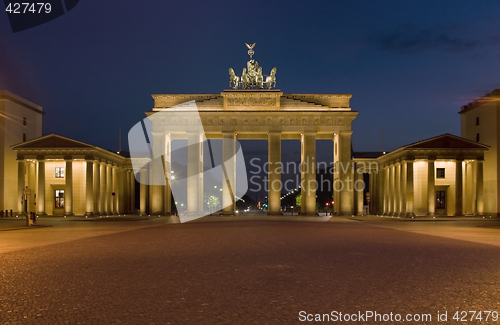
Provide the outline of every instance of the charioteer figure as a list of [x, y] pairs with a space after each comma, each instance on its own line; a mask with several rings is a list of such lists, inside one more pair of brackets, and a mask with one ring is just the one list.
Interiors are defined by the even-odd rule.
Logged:
[[[251, 59], [247, 63], [247, 67], [243, 69], [242, 73], [241, 78], [235, 74], [233, 69], [229, 68], [230, 81], [229, 83], [231, 88], [236, 89], [240, 88], [243, 89], [253, 88], [264, 89], [264, 88], [269, 89], [276, 87], [276, 74], [277, 68], [275, 67], [271, 70], [271, 74], [264, 79], [262, 72], [262, 68], [258, 64], [253, 58], [255, 43], [251, 45], [245, 43], [248, 49], [248, 53]], [[241, 79], [241, 85], [239, 84]]]

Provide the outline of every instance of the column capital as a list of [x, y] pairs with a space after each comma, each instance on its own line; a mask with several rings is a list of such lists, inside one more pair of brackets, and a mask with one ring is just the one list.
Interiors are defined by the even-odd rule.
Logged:
[[236, 132], [232, 131], [222, 131], [222, 138], [225, 139], [230, 139], [235, 140], [236, 138]]
[[[204, 132], [200, 132], [199, 130], [193, 130], [189, 129], [185, 131], [188, 134], [204, 134]], [[164, 132], [157, 132], [156, 133], [152, 133], [153, 135], [157, 134], [156, 135], [164, 134]]]
[[436, 160], [436, 156], [428, 156], [427, 159], [429, 162], [435, 162]]

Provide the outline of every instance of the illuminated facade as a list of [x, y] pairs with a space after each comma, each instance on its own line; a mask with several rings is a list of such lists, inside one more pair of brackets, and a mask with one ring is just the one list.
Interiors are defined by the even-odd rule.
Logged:
[[[333, 176], [334, 180], [345, 182], [352, 174], [351, 148], [352, 122], [359, 113], [350, 109], [350, 94], [285, 94], [275, 89], [268, 90], [254, 89], [226, 90], [219, 94], [153, 94], [154, 106], [153, 111], [145, 112], [148, 116], [189, 101], [195, 101], [207, 140], [228, 138], [235, 140], [257, 139], [268, 140], [269, 184], [281, 184], [281, 173], [273, 172], [281, 162], [281, 140], [296, 139], [301, 141], [301, 161], [312, 166], [300, 172], [305, 185], [301, 187], [302, 200], [301, 213], [307, 215], [316, 215], [316, 139], [327, 139], [333, 141], [333, 161], [345, 167], [337, 169]], [[171, 141], [178, 139], [187, 139], [190, 146], [202, 135], [189, 132], [189, 125], [194, 122], [185, 119], [172, 118], [164, 120], [160, 119], [158, 125], [153, 125], [153, 142], [165, 150], [167, 174], [171, 174], [170, 155]], [[155, 214], [161, 213], [168, 214], [172, 211], [170, 196], [171, 190], [168, 184], [164, 186], [141, 184], [140, 205], [140, 212]], [[347, 187], [334, 192], [335, 212], [341, 215], [352, 215], [354, 209], [352, 192]], [[192, 188], [187, 187], [189, 195], [187, 205], [188, 212], [199, 212], [202, 195], [198, 188], [203, 187], [203, 180], [199, 180]], [[268, 195], [269, 214], [281, 214], [281, 186], [273, 188], [270, 185]], [[188, 162], [196, 165], [191, 176], [196, 176], [203, 167], [201, 159], [202, 145], [188, 152]], [[228, 197], [224, 196], [222, 205], [226, 207], [223, 212], [233, 214], [236, 206]], [[223, 155], [231, 156], [234, 152], [234, 148], [223, 148]], [[147, 170], [141, 170], [140, 179], [148, 179]], [[176, 107], [177, 111], [183, 107]]]
[[[487, 146], [449, 134], [445, 134], [408, 145], [374, 159], [354, 159], [357, 171], [370, 173], [370, 212], [374, 214], [403, 217], [426, 216], [449, 216], [484, 215], [483, 166], [483, 162]], [[362, 206], [363, 196], [357, 194], [357, 207]], [[364, 170], [366, 165], [371, 167], [370, 171]], [[363, 210], [357, 209], [358, 214], [363, 214]]]
[[17, 180], [18, 172], [16, 158], [16, 153], [12, 148], [13, 145], [42, 136], [42, 107], [6, 90], [0, 90], [0, 211], [11, 210], [16, 214], [20, 200], [17, 191]]
[[500, 153], [499, 149], [500, 141], [500, 89], [497, 89], [492, 92], [462, 107], [459, 113], [461, 116], [461, 136], [475, 142], [481, 143], [490, 146], [489, 150], [485, 153], [484, 172], [486, 176], [484, 182], [485, 214], [495, 216], [500, 216]]
[[[36, 211], [37, 215], [102, 215], [130, 213], [134, 213], [135, 182], [130, 159], [104, 149], [54, 134], [50, 134], [14, 146], [13, 148], [17, 153], [17, 198], [28, 196], [27, 206], [29, 211]], [[25, 211], [24, 202], [20, 198], [16, 211], [21, 214]], [[24, 192], [26, 188], [30, 190], [28, 194]]]
[[[278, 90], [226, 90], [219, 94], [153, 94], [154, 108], [145, 114], [150, 115], [188, 101], [196, 102], [207, 139], [262, 139], [268, 141], [268, 157], [271, 168], [281, 162], [281, 139], [297, 139], [301, 141], [301, 161], [314, 161], [316, 157], [315, 139], [330, 139], [333, 143], [333, 162], [339, 166], [334, 172], [333, 182], [362, 181], [364, 172], [369, 174], [369, 213], [404, 217], [446, 215], [499, 215], [500, 205], [498, 151], [500, 116], [498, 112], [500, 89], [461, 109], [463, 138], [446, 134], [405, 146], [376, 158], [351, 158], [351, 124], [358, 113], [350, 109], [350, 94], [284, 94]], [[35, 211], [39, 215], [99, 215], [129, 213], [135, 212], [135, 177], [130, 159], [109, 151], [78, 141], [53, 134], [41, 137], [42, 108], [7, 91], [0, 91], [1, 131], [1, 210], [13, 210], [16, 214], [24, 212], [27, 197], [28, 211]], [[170, 214], [172, 210], [169, 185], [163, 186], [141, 184], [139, 205], [141, 213]], [[334, 192], [334, 212], [339, 215], [364, 214], [365, 192], [346, 186]], [[171, 140], [188, 139], [189, 121], [165, 121], [153, 127], [153, 135], [169, 151]], [[302, 214], [316, 215], [316, 190], [305, 185], [301, 188], [303, 201]], [[268, 194], [269, 213], [278, 214], [281, 208], [281, 190], [271, 189]], [[316, 180], [315, 167], [301, 172], [303, 179]], [[191, 189], [188, 201], [198, 202], [204, 193]], [[269, 181], [281, 180], [281, 174], [270, 172]], [[235, 205], [228, 204], [224, 212], [230, 214], [234, 213]], [[139, 179], [148, 177], [147, 170], [142, 170]], [[197, 170], [204, 168], [200, 160]], [[232, 148], [223, 148], [228, 154]], [[193, 154], [197, 157], [202, 153], [197, 151]]]

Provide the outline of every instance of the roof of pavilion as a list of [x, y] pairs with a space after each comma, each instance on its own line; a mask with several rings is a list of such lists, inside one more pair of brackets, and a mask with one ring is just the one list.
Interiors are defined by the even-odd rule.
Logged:
[[398, 159], [405, 156], [409, 159], [419, 157], [434, 156], [449, 159], [459, 158], [460, 157], [466, 159], [482, 159], [484, 155], [484, 151], [488, 150], [489, 146], [447, 133], [438, 136], [423, 140], [403, 146], [378, 158], [378, 160], [387, 161]]
[[59, 155], [82, 154], [86, 155], [91, 154], [119, 162], [123, 162], [127, 159], [121, 155], [90, 144], [55, 134], [50, 134], [11, 146], [13, 147], [11, 148], [19, 153], [29, 154], [31, 153], [36, 154], [48, 151], [55, 153]]
[[422, 140], [399, 148], [405, 150], [414, 149], [471, 149], [488, 150], [489, 146], [479, 143], [460, 137], [448, 133], [424, 140]]
[[88, 144], [75, 140], [55, 134], [50, 134], [45, 136], [40, 137], [12, 146], [13, 150], [26, 149], [50, 149], [59, 148], [57, 149], [69, 148], [73, 149], [78, 148], [84, 148], [88, 149], [99, 148]]

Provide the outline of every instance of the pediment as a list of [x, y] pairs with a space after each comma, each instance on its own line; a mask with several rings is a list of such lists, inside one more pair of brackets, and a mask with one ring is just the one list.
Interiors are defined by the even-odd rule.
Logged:
[[75, 140], [58, 135], [54, 134], [51, 134], [44, 136], [25, 142], [13, 146], [13, 150], [24, 149], [40, 149], [61, 148], [82, 149], [86, 149], [95, 148], [94, 146]]
[[428, 139], [405, 146], [404, 149], [479, 149], [481, 150], [488, 149], [488, 146], [478, 143], [476, 143], [467, 139], [450, 134], [445, 134]]

